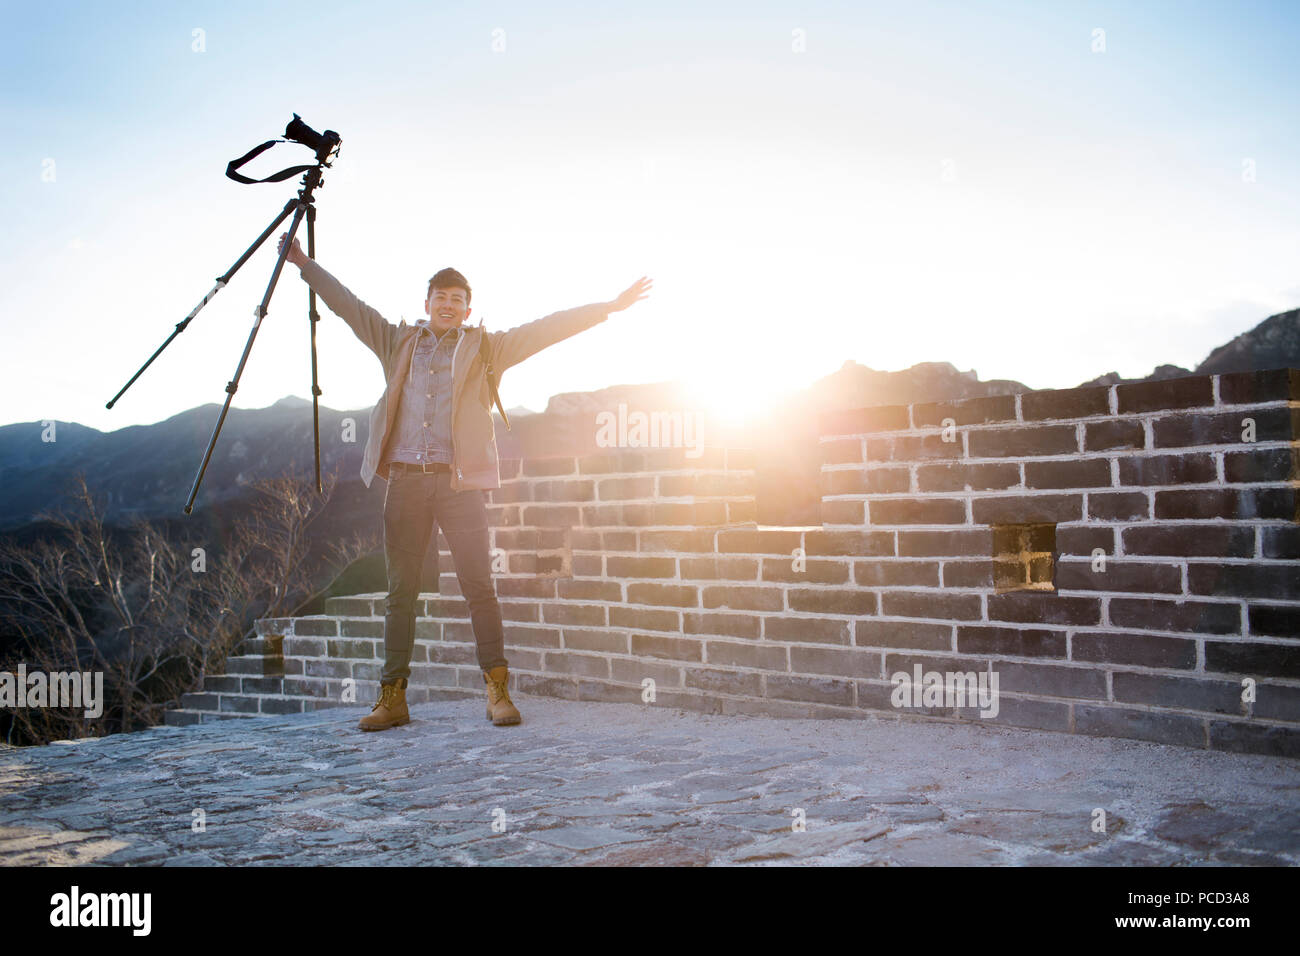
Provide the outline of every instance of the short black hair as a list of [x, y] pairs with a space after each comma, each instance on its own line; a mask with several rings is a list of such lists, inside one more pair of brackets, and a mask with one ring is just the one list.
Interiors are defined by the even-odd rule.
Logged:
[[472, 299], [472, 290], [467, 280], [458, 270], [448, 267], [437, 272], [429, 281], [427, 296], [431, 296], [435, 289], [461, 288], [465, 291], [467, 306]]

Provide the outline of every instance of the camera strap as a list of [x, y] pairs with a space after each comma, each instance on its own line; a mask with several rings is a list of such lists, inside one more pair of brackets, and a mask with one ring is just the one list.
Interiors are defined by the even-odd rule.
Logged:
[[491, 359], [491, 348], [489, 338], [480, 321], [480, 331], [481, 329], [479, 352], [484, 365], [492, 399], [501, 415], [508, 430], [511, 428], [508, 417], [501, 402], [497, 387], [498, 377], [494, 369]]
[[314, 164], [296, 166], [284, 169], [264, 179], [252, 179], [236, 172], [240, 167], [278, 143], [287, 142], [289, 140], [282, 139], [268, 141], [253, 148], [243, 156], [228, 163], [226, 171], [227, 177], [244, 184], [253, 184], [273, 182], [279, 182], [305, 172], [314, 168]]

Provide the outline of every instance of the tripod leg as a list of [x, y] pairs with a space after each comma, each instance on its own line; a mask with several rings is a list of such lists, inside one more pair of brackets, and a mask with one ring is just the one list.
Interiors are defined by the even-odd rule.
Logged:
[[[322, 392], [318, 385], [318, 373], [316, 339], [317, 324], [320, 318], [316, 306], [316, 293], [309, 285], [309, 313], [312, 379], [313, 409], [313, 432], [316, 482], [318, 493], [324, 493], [321, 478], [319, 426], [319, 398]], [[315, 260], [315, 228], [316, 209], [314, 205], [308, 207], [306, 216], [308, 243], [308, 257]]]
[[298, 199], [291, 199], [276, 218], [228, 270], [225, 274], [217, 279], [214, 287], [182, 321], [178, 323], [172, 333], [144, 364], [105, 406], [111, 410], [116, 402], [173, 340], [179, 334], [184, 331], [190, 322], [220, 290], [224, 288], [239, 269], [247, 260], [288, 216], [298, 203]]
[[201, 465], [184, 510], [187, 515], [192, 512], [193, 504], [219, 435], [261, 323], [267, 312], [267, 307], [281, 273], [288, 251], [292, 247], [296, 232], [312, 199], [312, 191], [319, 182], [321, 169], [317, 167], [307, 174], [305, 187], [296, 203], [297, 209], [284, 246], [280, 252], [271, 278], [263, 298], [255, 312], [255, 321], [233, 378], [226, 386], [227, 397], [215, 426]]

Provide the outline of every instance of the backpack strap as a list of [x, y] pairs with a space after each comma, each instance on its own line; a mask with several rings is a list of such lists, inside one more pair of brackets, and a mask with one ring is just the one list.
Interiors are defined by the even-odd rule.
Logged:
[[491, 349], [488, 335], [480, 319], [480, 342], [479, 351], [480, 357], [485, 367], [487, 380], [489, 385], [491, 397], [501, 415], [508, 430], [511, 428], [508, 416], [505, 411], [497, 389], [498, 377], [491, 360]]

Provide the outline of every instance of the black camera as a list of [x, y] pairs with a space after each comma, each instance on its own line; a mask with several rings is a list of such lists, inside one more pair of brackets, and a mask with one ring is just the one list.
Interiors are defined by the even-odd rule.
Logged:
[[298, 114], [294, 113], [293, 120], [286, 126], [285, 137], [300, 143], [315, 151], [318, 162], [325, 163], [332, 152], [338, 149], [341, 142], [341, 136], [336, 132], [329, 129], [320, 134], [304, 123]]

